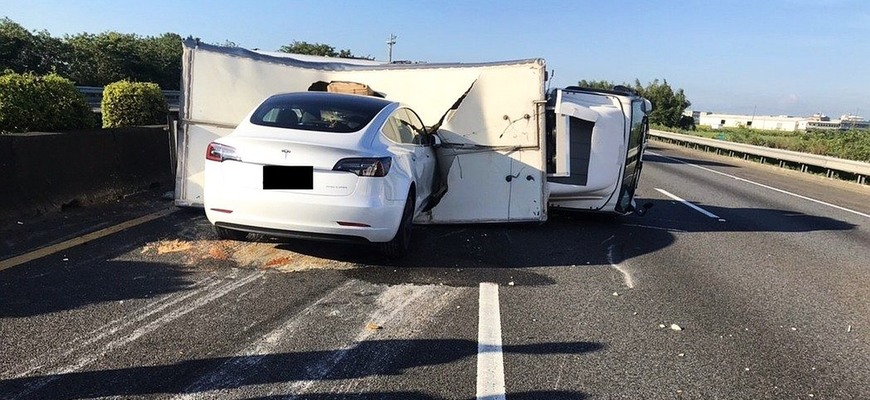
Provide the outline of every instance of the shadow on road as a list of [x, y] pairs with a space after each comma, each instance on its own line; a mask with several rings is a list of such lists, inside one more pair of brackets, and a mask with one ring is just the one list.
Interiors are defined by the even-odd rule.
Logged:
[[[233, 390], [255, 385], [276, 385], [301, 381], [325, 381], [364, 378], [378, 376], [399, 376], [417, 368], [452, 363], [479, 354], [477, 341], [456, 339], [444, 340], [433, 339], [407, 340], [366, 340], [349, 349], [227, 357], [183, 361], [175, 364], [137, 367], [109, 370], [75, 372], [33, 377], [11, 379], [0, 381], [0, 398], [8, 398], [22, 393], [27, 397], [46, 399], [72, 399], [111, 396], [133, 396], [137, 395], [197, 393], [219, 390]], [[553, 354], [581, 354], [603, 350], [607, 346], [596, 342], [559, 342], [503, 346], [503, 353], [546, 355]], [[559, 391], [553, 392], [537, 392], [509, 394], [509, 398], [547, 399], [564, 398], [584, 398], [581, 393]], [[367, 393], [364, 398], [438, 399], [425, 393]], [[333, 394], [314, 394], [310, 399], [335, 398]]]
[[831, 218], [805, 214], [793, 211], [761, 208], [731, 208], [709, 205], [698, 202], [691, 202], [726, 221], [722, 221], [703, 215], [679, 202], [671, 200], [649, 199], [639, 199], [637, 203], [650, 203], [654, 204], [645, 218], [638, 221], [660, 227], [689, 232], [759, 232], [782, 233], [798, 233], [820, 231], [844, 231], [856, 229], [857, 225]]
[[24, 317], [72, 309], [95, 303], [147, 298], [188, 289], [193, 283], [186, 277], [191, 272], [178, 265], [158, 263], [116, 261], [107, 261], [98, 259], [79, 262], [44, 262], [30, 264], [25, 268], [14, 268], [0, 272], [0, 317]]

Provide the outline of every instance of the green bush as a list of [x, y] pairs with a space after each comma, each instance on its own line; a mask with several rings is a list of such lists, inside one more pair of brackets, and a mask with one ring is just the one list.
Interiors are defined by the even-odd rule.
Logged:
[[0, 76], [0, 132], [60, 131], [93, 127], [94, 118], [93, 114], [83, 95], [75, 87], [73, 82], [53, 73], [43, 76], [26, 73], [21, 74], [7, 71]]
[[165, 97], [157, 84], [151, 83], [131, 82], [124, 80], [108, 84], [104, 88], [101, 109], [104, 128], [165, 124], [168, 108]]

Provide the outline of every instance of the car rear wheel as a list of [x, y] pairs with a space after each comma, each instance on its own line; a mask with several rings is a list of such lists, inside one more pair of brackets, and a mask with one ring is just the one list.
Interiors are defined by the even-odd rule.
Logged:
[[407, 255], [410, 244], [413, 215], [413, 211], [415, 207], [415, 197], [413, 187], [410, 191], [404, 207], [402, 218], [396, 234], [392, 240], [381, 244], [381, 252], [388, 257], [396, 259], [401, 258]]
[[249, 233], [245, 232], [217, 226], [214, 227], [217, 236], [221, 239], [228, 240], [243, 241], [247, 239]]

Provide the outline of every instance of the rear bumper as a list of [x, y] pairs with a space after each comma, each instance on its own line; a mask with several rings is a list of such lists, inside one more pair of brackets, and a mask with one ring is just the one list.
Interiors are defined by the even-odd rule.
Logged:
[[215, 222], [216, 226], [235, 230], [258, 234], [262, 234], [266, 236], [293, 239], [298, 239], [347, 243], [371, 243], [364, 237], [343, 235], [293, 231], [249, 226], [223, 222]]
[[350, 196], [321, 196], [295, 192], [237, 188], [224, 190], [206, 186], [204, 203], [206, 215], [211, 223], [228, 228], [280, 237], [361, 242], [387, 242], [396, 235], [404, 207], [404, 201], [388, 200], [384, 194], [383, 182], [371, 181], [371, 185], [362, 185]]

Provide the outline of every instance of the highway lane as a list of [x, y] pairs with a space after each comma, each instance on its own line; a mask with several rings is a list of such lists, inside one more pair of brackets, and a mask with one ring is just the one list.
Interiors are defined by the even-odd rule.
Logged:
[[[0, 398], [125, 398], [474, 399], [484, 390], [497, 400], [501, 383], [507, 399], [631, 398], [870, 398], [865, 382], [870, 381], [870, 287], [870, 219], [692, 166], [686, 162], [867, 214], [867, 189], [653, 143], [638, 195], [655, 206], [644, 217], [630, 216], [611, 221], [570, 214], [554, 214], [546, 225], [428, 226], [415, 228], [415, 253], [401, 262], [388, 262], [362, 247], [267, 240], [245, 243], [217, 241], [201, 214], [181, 211], [0, 273]], [[481, 331], [491, 332], [495, 322], [477, 315], [483, 302], [480, 282], [497, 283], [500, 344], [482, 344]], [[670, 193], [718, 217], [713, 218], [672, 198]]]

